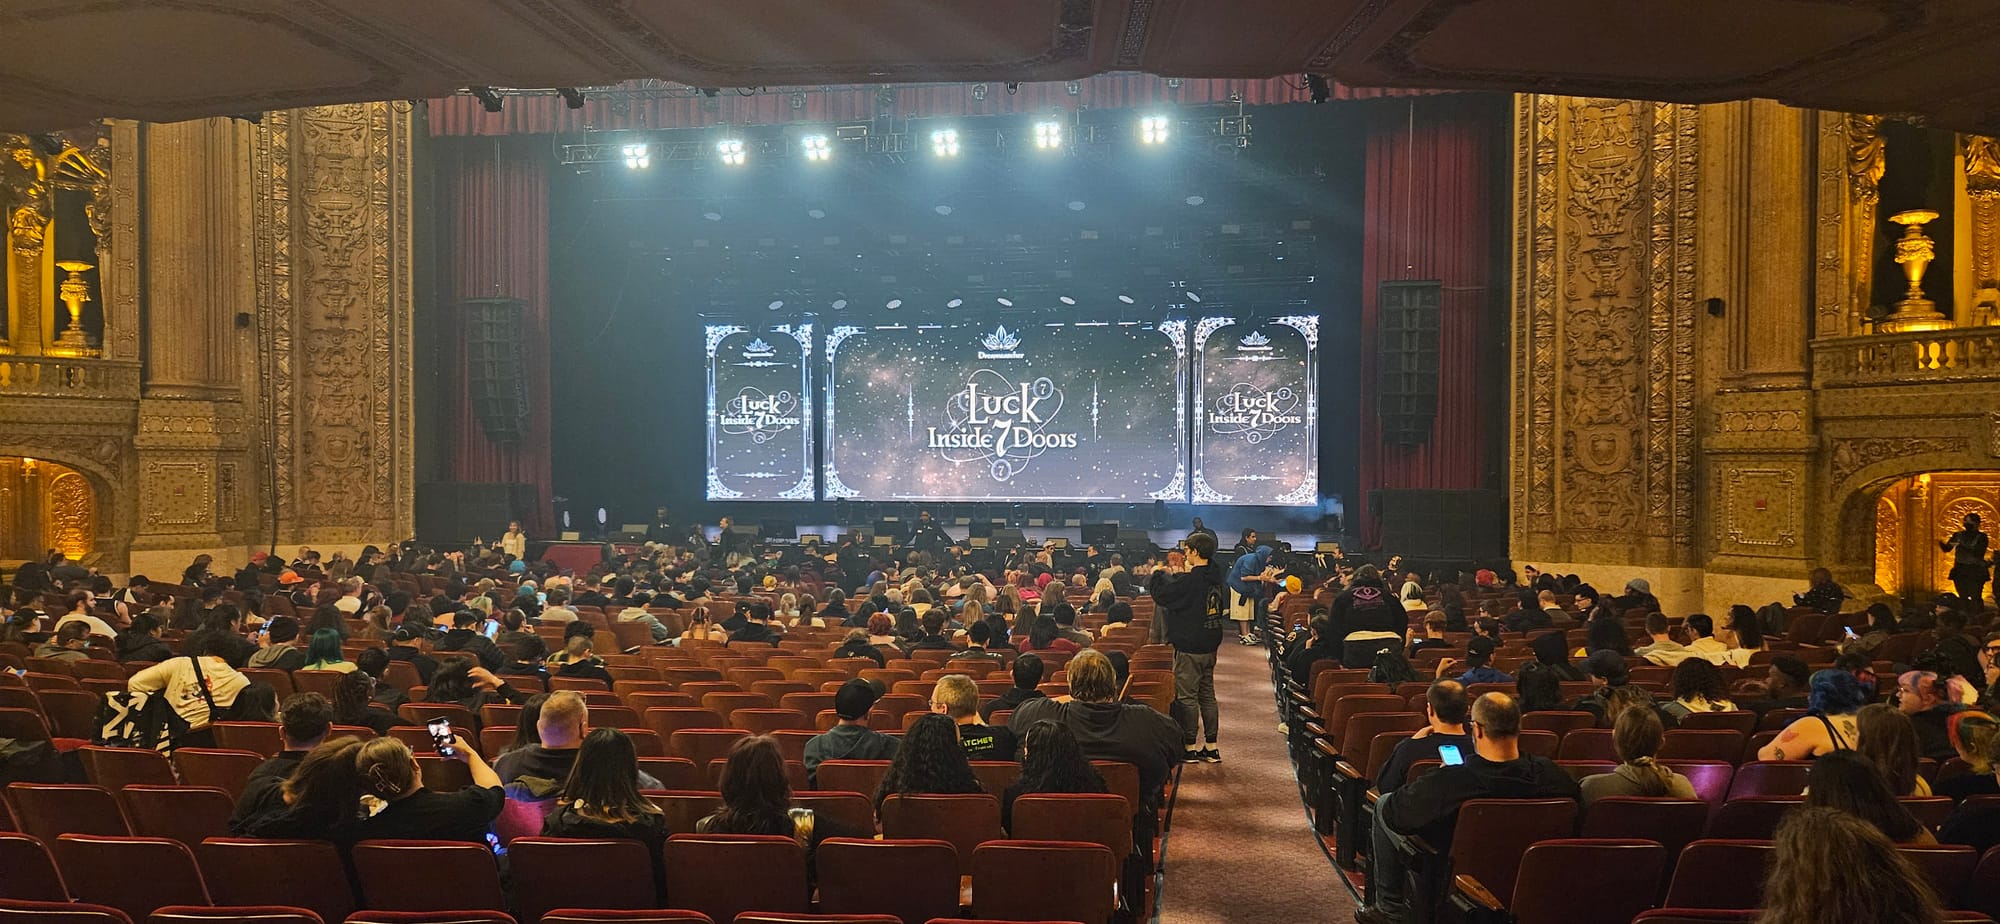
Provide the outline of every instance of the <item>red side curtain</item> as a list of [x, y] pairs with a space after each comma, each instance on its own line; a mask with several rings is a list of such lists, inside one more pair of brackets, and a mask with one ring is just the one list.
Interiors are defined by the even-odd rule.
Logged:
[[[1379, 525], [1368, 515], [1367, 495], [1377, 489], [1482, 489], [1497, 423], [1482, 413], [1482, 387], [1493, 380], [1491, 352], [1483, 347], [1494, 334], [1491, 199], [1492, 115], [1484, 109], [1447, 103], [1415, 107], [1384, 106], [1371, 122], [1366, 147], [1361, 328], [1361, 421], [1358, 465], [1361, 535], [1370, 548], [1379, 544]], [[1382, 280], [1441, 280], [1438, 411], [1429, 440], [1418, 446], [1387, 445], [1381, 439], [1376, 387], [1377, 287]]]
[[[769, 92], [744, 95], [725, 88], [713, 98], [656, 95], [624, 97], [587, 94], [583, 109], [569, 110], [557, 95], [509, 96], [500, 113], [487, 113], [477, 99], [464, 95], [428, 100], [428, 125], [435, 136], [464, 136], [580, 132], [587, 130], [655, 130], [727, 125], [868, 121], [879, 113], [878, 86], [850, 86], [798, 92]], [[996, 115], [1078, 109], [1122, 109], [1153, 105], [1192, 106], [1229, 103], [1233, 94], [1249, 105], [1308, 102], [1311, 94], [1300, 77], [1262, 80], [1170, 80], [1145, 74], [1107, 74], [1076, 81], [1074, 94], [1066, 82], [1025, 83], [1009, 94], [1003, 83], [957, 84], [898, 86], [886, 90], [895, 97], [894, 112], [905, 118]], [[1330, 99], [1341, 100], [1432, 94], [1447, 91], [1354, 87], [1330, 80]]]
[[[535, 486], [537, 502], [524, 524], [532, 536], [549, 537], [554, 531], [551, 502], [548, 201], [550, 159], [545, 144], [526, 137], [447, 140], [435, 143], [440, 263], [443, 267], [439, 289], [448, 318], [438, 357], [450, 399], [450, 418], [445, 425], [449, 442], [449, 478], [461, 482], [527, 483]], [[487, 437], [472, 406], [465, 358], [463, 316], [457, 307], [464, 298], [517, 297], [526, 303], [522, 337], [529, 410], [527, 434], [516, 444], [495, 443]]]

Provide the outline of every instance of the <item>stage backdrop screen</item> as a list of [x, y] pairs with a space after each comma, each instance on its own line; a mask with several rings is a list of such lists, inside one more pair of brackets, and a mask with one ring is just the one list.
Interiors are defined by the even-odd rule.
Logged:
[[1186, 321], [1157, 322], [971, 323], [832, 327], [827, 337], [825, 497], [861, 499], [1115, 501], [1185, 500], [1186, 490]]
[[1198, 504], [1309, 505], [1317, 503], [1317, 315], [1269, 318], [1208, 317], [1195, 324], [1192, 347], [1195, 359], [1193, 502]]
[[712, 324], [706, 325], [707, 385], [707, 464], [706, 497], [711, 500], [811, 500], [814, 495], [812, 458], [813, 434], [810, 382], [814, 335], [811, 323], [763, 326]]

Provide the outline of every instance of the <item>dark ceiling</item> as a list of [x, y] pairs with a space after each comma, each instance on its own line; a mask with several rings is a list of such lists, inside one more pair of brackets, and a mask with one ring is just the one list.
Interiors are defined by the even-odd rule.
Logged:
[[2000, 134], [2000, 17], [1992, 0], [977, 0], [6, 0], [0, 4], [0, 130], [63, 128], [102, 116], [171, 120], [327, 103], [438, 97], [471, 85], [510, 87], [594, 86], [647, 77], [715, 87], [970, 81], [1063, 81], [1110, 71], [1143, 71], [1171, 77], [1264, 77], [1315, 71], [1352, 85], [1532, 91], [1684, 101], [1767, 97], [1802, 106], [1920, 117], [1940, 127]]

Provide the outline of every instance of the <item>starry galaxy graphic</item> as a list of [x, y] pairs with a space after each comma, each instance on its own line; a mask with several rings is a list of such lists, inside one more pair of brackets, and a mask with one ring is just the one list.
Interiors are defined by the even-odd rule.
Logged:
[[708, 467], [706, 496], [710, 499], [776, 500], [812, 498], [812, 407], [807, 359], [814, 334], [810, 325], [745, 326], [712, 324], [706, 328], [708, 373]]
[[1182, 498], [1185, 491], [1185, 362], [1175, 337], [1149, 323], [1083, 321], [1057, 324], [1009, 319], [980, 324], [881, 326], [829, 330], [828, 418], [825, 463], [825, 496], [863, 499], [1125, 501]]
[[1305, 505], [1317, 502], [1316, 363], [1317, 318], [1245, 319], [1208, 318], [1195, 325], [1194, 502], [1263, 505]]

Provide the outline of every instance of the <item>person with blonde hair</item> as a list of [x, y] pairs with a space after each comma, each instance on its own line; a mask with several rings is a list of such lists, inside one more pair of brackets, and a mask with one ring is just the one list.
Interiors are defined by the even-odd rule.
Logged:
[[1664, 739], [1664, 727], [1655, 712], [1648, 708], [1626, 708], [1618, 714], [1613, 726], [1613, 742], [1620, 764], [1611, 772], [1587, 776], [1579, 781], [1584, 805], [1608, 796], [1669, 797], [1691, 800], [1698, 797], [1689, 779], [1671, 768], [1656, 761], [1655, 757]]
[[1968, 710], [1952, 717], [1948, 730], [1952, 745], [1959, 756], [1969, 766], [1969, 771], [1938, 780], [1933, 788], [1936, 794], [1960, 801], [1974, 795], [2000, 795], [2000, 766], [1996, 766], [1996, 757], [2000, 757], [2000, 722], [1987, 712]]
[[1903, 853], [1871, 823], [1837, 809], [1806, 806], [1788, 812], [1776, 831], [1775, 848], [1757, 924], [1940, 924], [1944, 919], [1936, 893]]
[[1138, 769], [1142, 807], [1136, 819], [1135, 842], [1149, 846], [1153, 832], [1150, 820], [1162, 803], [1163, 785], [1184, 754], [1180, 724], [1146, 705], [1122, 703], [1115, 667], [1103, 652], [1087, 648], [1074, 656], [1066, 666], [1071, 698], [1066, 701], [1045, 697], [1027, 699], [1014, 706], [1008, 727], [1017, 739], [1038, 721], [1051, 720], [1069, 729], [1087, 759], [1132, 763]]
[[492, 822], [504, 807], [505, 797], [500, 779], [462, 736], [454, 735], [448, 759], [465, 761], [470, 771], [471, 785], [457, 792], [443, 793], [424, 787], [421, 769], [408, 745], [395, 738], [374, 738], [363, 743], [356, 755], [356, 767], [364, 792], [385, 804], [358, 825], [358, 840], [424, 839], [462, 841], [485, 845]]
[[1016, 740], [1009, 728], [989, 726], [978, 713], [979, 690], [975, 681], [965, 674], [948, 674], [937, 681], [930, 699], [931, 712], [945, 715], [956, 723], [961, 744], [970, 760], [1013, 761]]

